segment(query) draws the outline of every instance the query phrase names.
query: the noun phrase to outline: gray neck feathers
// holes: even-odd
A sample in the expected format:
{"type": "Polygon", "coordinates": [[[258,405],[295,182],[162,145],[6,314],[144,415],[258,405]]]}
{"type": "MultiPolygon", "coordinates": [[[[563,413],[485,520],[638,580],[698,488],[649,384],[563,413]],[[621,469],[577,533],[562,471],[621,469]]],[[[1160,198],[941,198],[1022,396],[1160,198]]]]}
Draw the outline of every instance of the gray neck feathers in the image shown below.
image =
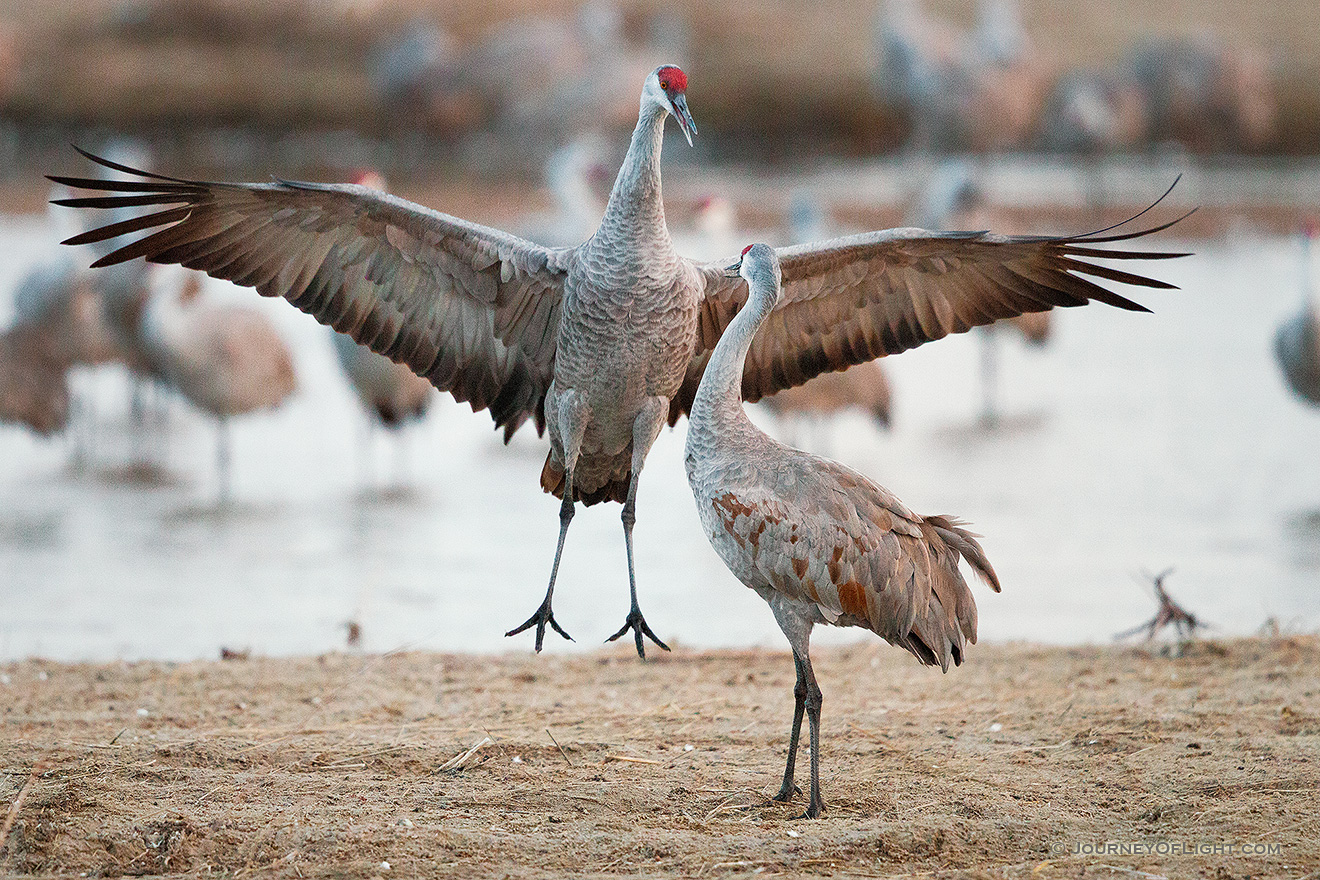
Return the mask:
{"type": "Polygon", "coordinates": [[[743,409],[741,389],[746,359],[753,338],[774,307],[777,297],[773,280],[757,279],[758,283],[752,285],[747,302],[727,327],[713,351],[696,394],[691,413],[691,431],[703,434],[714,432],[725,434],[742,430],[755,430],[743,409]]]}
{"type": "Polygon", "coordinates": [[[618,244],[661,241],[669,242],[661,194],[660,160],[666,111],[649,102],[644,102],[627,153],[617,176],[596,238],[618,244]]]}

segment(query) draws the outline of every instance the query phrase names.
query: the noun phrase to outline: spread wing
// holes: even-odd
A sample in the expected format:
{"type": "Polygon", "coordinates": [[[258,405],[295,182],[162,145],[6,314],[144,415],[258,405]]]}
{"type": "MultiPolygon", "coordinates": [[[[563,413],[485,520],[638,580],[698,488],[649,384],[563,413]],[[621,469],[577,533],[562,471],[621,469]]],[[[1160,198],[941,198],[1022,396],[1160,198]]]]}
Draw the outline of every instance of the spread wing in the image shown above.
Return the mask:
{"type": "MultiPolygon", "coordinates": [[[[1140,231],[1106,235],[1110,230],[1070,237],[1004,236],[981,232],[938,233],[917,229],[893,229],[779,249],[783,284],[782,297],[751,344],[743,379],[743,398],[750,402],[802,383],[819,374],[863,363],[1004,318],[1095,301],[1134,311],[1149,310],[1095,283],[1099,279],[1152,288],[1174,289],[1174,285],[1095,263],[1090,260],[1168,259],[1186,254],[1111,250],[1095,245],[1135,239],[1168,228],[1169,223],[1140,231]]],[[[742,278],[726,278],[722,268],[738,261],[734,258],[700,266],[706,285],[700,312],[697,348],[681,388],[671,404],[670,424],[689,409],[712,348],[749,294],[742,278]]]]}
{"type": "Polygon", "coordinates": [[[132,180],[50,177],[53,181],[80,189],[113,194],[59,199],[54,203],[79,208],[151,208],[144,215],[100,227],[65,240],[68,245],[90,244],[145,230],[155,230],[97,259],[92,266],[109,266],[139,257],[155,263],[176,263],[255,289],[264,296],[281,296],[322,322],[402,364],[476,409],[488,408],[507,439],[529,416],[543,429],[543,399],[552,375],[567,250],[542,247],[503,232],[446,215],[366,187],[277,181],[269,184],[204,182],[161,176],[119,165],[81,151],[89,160],[134,176],[132,180]]]}

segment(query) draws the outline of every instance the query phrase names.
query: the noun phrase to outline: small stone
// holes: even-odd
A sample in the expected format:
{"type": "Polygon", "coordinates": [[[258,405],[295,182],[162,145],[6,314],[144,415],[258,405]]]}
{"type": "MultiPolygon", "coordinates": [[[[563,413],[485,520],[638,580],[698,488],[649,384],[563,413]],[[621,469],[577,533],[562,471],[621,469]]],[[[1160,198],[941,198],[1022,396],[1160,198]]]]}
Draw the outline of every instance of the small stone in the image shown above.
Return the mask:
{"type": "Polygon", "coordinates": [[[1003,725],[998,722],[990,724],[989,728],[990,732],[995,733],[1002,731],[1003,725]]]}
{"type": "Polygon", "coordinates": [[[790,829],[785,833],[791,838],[798,838],[802,835],[797,830],[790,829]]]}
{"type": "Polygon", "coordinates": [[[686,744],[682,747],[684,752],[690,752],[694,750],[694,746],[690,744],[686,744]]]}
{"type": "Polygon", "coordinates": [[[379,866],[382,871],[387,871],[391,870],[391,864],[387,861],[382,861],[379,866]]]}
{"type": "Polygon", "coordinates": [[[137,716],[142,717],[146,717],[150,714],[148,709],[144,708],[138,708],[136,711],[137,716]]]}

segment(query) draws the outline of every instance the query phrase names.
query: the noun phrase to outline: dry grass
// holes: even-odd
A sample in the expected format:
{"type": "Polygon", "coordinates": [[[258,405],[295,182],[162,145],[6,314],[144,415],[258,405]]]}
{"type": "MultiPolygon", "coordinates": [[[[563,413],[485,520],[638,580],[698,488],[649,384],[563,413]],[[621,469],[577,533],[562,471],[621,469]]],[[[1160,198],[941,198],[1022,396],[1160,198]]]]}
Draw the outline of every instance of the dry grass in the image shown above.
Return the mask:
{"type": "Polygon", "coordinates": [[[678,653],[644,665],[618,651],[583,657],[402,655],[172,664],[63,665],[33,661],[5,666],[0,713],[0,810],[20,800],[0,870],[29,875],[427,876],[603,876],[710,877],[772,875],[1015,877],[1303,877],[1320,866],[1320,642],[1313,637],[1198,644],[1177,660],[1138,649],[981,646],[964,668],[942,677],[882,645],[818,651],[817,668],[825,693],[823,769],[828,815],[815,823],[791,820],[803,807],[767,801],[778,782],[791,706],[792,664],[785,654],[769,652],[678,653]],[[1151,846],[1146,854],[1078,852],[1095,844],[1151,846]],[[1229,844],[1261,845],[1265,855],[1226,851],[1229,844]]]}

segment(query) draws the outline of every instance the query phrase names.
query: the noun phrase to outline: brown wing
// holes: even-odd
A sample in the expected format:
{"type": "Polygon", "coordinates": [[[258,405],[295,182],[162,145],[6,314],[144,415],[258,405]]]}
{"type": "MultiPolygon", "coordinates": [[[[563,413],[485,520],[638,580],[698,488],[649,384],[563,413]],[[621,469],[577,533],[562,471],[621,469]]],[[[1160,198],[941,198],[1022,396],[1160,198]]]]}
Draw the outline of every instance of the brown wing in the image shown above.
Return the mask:
{"type": "Polygon", "coordinates": [[[567,251],[541,247],[506,233],[455,218],[366,187],[286,182],[263,184],[191,181],[143,172],[82,153],[93,161],[138,178],[131,180],[50,177],[67,186],[116,194],[55,200],[55,204],[83,208],[158,208],[142,216],[104,226],[68,239],[65,244],[89,244],[148,229],[157,230],[94,261],[93,266],[109,266],[139,257],[158,263],[177,263],[255,289],[264,296],[281,296],[322,322],[402,364],[476,409],[488,408],[507,438],[530,416],[543,429],[543,399],[552,374],[567,251]]]}
{"type": "MultiPolygon", "coordinates": [[[[1186,254],[1110,250],[1093,245],[1135,239],[1169,227],[1171,223],[1140,231],[1106,236],[1097,233],[1071,237],[1003,236],[982,232],[937,233],[918,229],[885,230],[778,250],[783,278],[783,296],[751,344],[744,373],[743,396],[749,402],[802,383],[823,372],[843,369],[1000,319],[1059,306],[1081,306],[1093,300],[1136,312],[1148,309],[1098,285],[1091,277],[1151,288],[1174,289],[1174,285],[1093,263],[1089,259],[1168,259],[1186,254]]],[[[701,266],[707,286],[700,313],[698,346],[682,386],[671,405],[670,424],[689,409],[710,352],[748,295],[742,279],[726,277],[723,269],[737,258],[701,266]]]]}

